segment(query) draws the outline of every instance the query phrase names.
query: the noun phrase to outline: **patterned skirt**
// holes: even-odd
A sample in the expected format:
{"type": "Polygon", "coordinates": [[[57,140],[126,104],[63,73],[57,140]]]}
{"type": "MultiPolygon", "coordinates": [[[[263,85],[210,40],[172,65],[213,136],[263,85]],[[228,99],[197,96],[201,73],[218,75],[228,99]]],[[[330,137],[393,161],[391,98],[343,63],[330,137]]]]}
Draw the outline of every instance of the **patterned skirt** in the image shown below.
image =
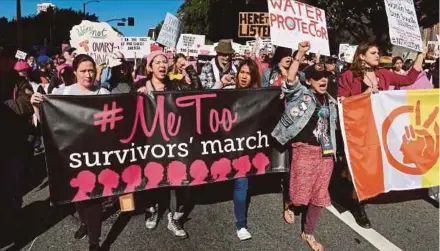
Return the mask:
{"type": "Polygon", "coordinates": [[[326,207],[330,205],[330,197],[328,189],[334,163],[332,157],[323,157],[321,147],[319,146],[314,146],[303,143],[294,143],[292,151],[292,161],[290,173],[290,189],[289,187],[291,203],[297,206],[310,204],[321,207],[326,207]]]}

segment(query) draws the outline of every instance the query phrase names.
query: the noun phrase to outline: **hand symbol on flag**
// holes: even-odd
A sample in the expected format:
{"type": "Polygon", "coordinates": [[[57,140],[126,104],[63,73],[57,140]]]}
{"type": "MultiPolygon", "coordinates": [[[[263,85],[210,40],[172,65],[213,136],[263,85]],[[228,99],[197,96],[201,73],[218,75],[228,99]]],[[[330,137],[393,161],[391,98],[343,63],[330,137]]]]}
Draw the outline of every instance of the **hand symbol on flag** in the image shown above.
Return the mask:
{"type": "Polygon", "coordinates": [[[416,169],[414,169],[414,173],[419,174],[423,174],[429,171],[438,160],[439,156],[439,142],[438,138],[439,132],[439,127],[435,120],[438,114],[438,108],[437,106],[421,126],[420,105],[420,101],[418,101],[416,105],[416,125],[405,126],[405,133],[402,137],[403,141],[400,149],[403,154],[403,163],[413,163],[416,165],[416,169]],[[434,122],[434,136],[428,130],[434,122]]]}
{"type": "Polygon", "coordinates": [[[384,149],[390,164],[400,172],[411,175],[422,175],[427,173],[439,161],[439,147],[440,143],[439,137],[440,133],[439,126],[436,120],[438,116],[439,108],[435,107],[423,124],[421,122],[420,101],[417,101],[416,106],[403,106],[392,111],[383,124],[383,129],[384,149]],[[402,143],[400,149],[403,155],[403,164],[396,159],[391,152],[387,140],[387,135],[394,120],[399,116],[405,113],[413,113],[415,110],[416,125],[405,125],[405,132],[402,138],[402,143]],[[416,168],[404,164],[414,164],[416,168]],[[432,124],[434,124],[433,129],[430,131],[432,124]]]}

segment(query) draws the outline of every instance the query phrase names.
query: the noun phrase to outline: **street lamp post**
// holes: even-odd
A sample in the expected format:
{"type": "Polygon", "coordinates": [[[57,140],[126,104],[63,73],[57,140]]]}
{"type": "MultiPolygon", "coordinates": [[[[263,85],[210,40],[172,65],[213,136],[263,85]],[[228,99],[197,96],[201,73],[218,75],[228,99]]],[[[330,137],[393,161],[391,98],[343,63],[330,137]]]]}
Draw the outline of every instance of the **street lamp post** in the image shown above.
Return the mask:
{"type": "Polygon", "coordinates": [[[95,2],[99,3],[101,1],[99,0],[93,0],[83,3],[83,14],[85,17],[86,13],[86,5],[90,3],[95,2]]]}

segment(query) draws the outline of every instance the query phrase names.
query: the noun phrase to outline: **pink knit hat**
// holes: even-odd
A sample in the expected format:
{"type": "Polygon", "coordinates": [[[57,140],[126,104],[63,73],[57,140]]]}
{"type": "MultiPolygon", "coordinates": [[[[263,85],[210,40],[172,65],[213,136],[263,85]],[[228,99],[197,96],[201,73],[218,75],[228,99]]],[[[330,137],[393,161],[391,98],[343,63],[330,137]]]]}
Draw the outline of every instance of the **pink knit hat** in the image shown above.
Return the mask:
{"type": "Polygon", "coordinates": [[[30,69],[30,67],[27,62],[23,61],[19,61],[15,63],[14,70],[18,71],[16,72],[26,71],[30,69]]]}
{"type": "Polygon", "coordinates": [[[154,58],[160,55],[165,56],[163,57],[167,58],[167,55],[162,51],[154,51],[144,57],[144,59],[146,59],[148,64],[150,64],[154,58]]]}

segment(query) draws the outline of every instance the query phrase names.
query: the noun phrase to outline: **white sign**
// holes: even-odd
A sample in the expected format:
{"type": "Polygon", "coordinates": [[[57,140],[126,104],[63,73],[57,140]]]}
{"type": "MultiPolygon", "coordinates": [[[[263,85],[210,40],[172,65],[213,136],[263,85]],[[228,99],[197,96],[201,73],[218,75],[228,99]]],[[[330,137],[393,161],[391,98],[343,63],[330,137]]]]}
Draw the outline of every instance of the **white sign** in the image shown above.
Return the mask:
{"type": "Polygon", "coordinates": [[[16,58],[20,60],[24,60],[26,59],[27,53],[19,50],[17,50],[15,57],[16,58]]]}
{"type": "Polygon", "coordinates": [[[113,54],[121,49],[121,35],[114,30],[108,23],[100,23],[84,20],[78,25],[74,26],[70,32],[70,46],[77,48],[76,54],[86,54],[92,57],[97,65],[104,64],[111,66],[115,66],[120,64],[120,60],[114,58],[113,54]]]}
{"type": "Polygon", "coordinates": [[[330,56],[330,52],[328,34],[325,13],[325,11],[316,7],[292,0],[268,0],[269,14],[271,22],[271,26],[270,30],[272,43],[275,45],[290,48],[297,49],[299,43],[305,41],[309,41],[311,44],[310,52],[316,53],[319,51],[321,55],[325,55],[330,56]]]}
{"type": "Polygon", "coordinates": [[[350,45],[348,44],[340,44],[339,47],[339,51],[338,56],[340,56],[343,52],[345,56],[345,51],[347,50],[350,45]]]}
{"type": "Polygon", "coordinates": [[[182,53],[188,56],[192,56],[196,57],[199,53],[200,48],[205,44],[205,35],[184,34],[181,34],[176,49],[177,53],[182,53]]]}
{"type": "Polygon", "coordinates": [[[168,47],[176,47],[177,41],[179,37],[180,33],[180,29],[181,21],[175,16],[170,13],[166,13],[166,16],[158,37],[157,42],[168,47]]]}
{"type": "Polygon", "coordinates": [[[71,44],[70,42],[71,47],[80,48],[83,41],[90,39],[103,39],[101,40],[117,38],[121,36],[107,23],[103,22],[100,23],[84,20],[78,25],[74,26],[70,32],[71,44]]]}
{"type": "Polygon", "coordinates": [[[354,56],[357,49],[358,45],[349,45],[344,52],[344,61],[348,63],[353,63],[354,59],[354,56]]]}
{"type": "Polygon", "coordinates": [[[390,38],[393,45],[401,46],[407,48],[417,51],[422,51],[422,40],[417,18],[416,12],[414,6],[413,0],[384,0],[388,19],[389,29],[390,38]]]}
{"type": "Polygon", "coordinates": [[[121,51],[124,55],[125,58],[134,59],[135,57],[137,58],[141,58],[144,56],[149,54],[151,50],[150,51],[152,41],[151,41],[149,37],[124,37],[122,38],[121,47],[121,51]]]}

